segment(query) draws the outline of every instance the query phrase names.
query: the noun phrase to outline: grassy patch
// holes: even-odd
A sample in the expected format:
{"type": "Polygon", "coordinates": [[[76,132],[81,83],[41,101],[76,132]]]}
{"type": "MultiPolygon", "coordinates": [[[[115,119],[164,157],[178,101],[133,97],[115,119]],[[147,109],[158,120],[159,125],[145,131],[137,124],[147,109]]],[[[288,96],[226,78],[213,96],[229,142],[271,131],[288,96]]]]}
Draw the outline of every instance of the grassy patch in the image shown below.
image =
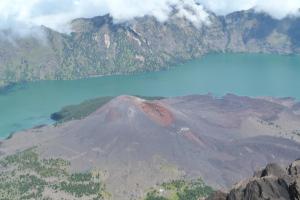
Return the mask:
{"type": "Polygon", "coordinates": [[[198,200],[199,198],[208,197],[213,191],[213,189],[205,184],[201,179],[197,179],[199,180],[188,181],[182,180],[176,180],[166,183],[164,183],[160,185],[156,188],[147,193],[145,200],[198,200]]]}
{"type": "Polygon", "coordinates": [[[49,193],[54,193],[64,199],[74,199],[78,198],[91,199],[103,199],[103,196],[106,194],[104,185],[100,180],[100,176],[95,175],[91,172],[79,173],[69,173],[68,170],[70,163],[62,159],[40,159],[34,148],[9,156],[8,156],[0,160],[1,173],[0,174],[0,199],[12,200],[17,199],[53,199],[49,193]]]}

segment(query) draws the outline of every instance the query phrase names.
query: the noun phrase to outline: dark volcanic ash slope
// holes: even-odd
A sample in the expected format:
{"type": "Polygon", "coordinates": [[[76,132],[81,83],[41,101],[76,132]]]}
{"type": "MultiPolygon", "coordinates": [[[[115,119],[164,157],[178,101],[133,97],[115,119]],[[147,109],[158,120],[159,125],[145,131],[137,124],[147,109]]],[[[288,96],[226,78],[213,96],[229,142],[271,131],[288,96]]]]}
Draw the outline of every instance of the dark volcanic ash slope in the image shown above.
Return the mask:
{"type": "Polygon", "coordinates": [[[204,24],[200,27],[196,27],[188,20],[174,16],[164,23],[158,22],[156,18],[147,16],[122,23],[115,24],[109,15],[87,19],[76,19],[72,21],[72,33],[68,35],[59,33],[43,26],[44,37],[42,41],[35,37],[15,38],[14,42],[1,38],[12,37],[9,32],[1,33],[0,37],[0,85],[24,80],[65,79],[72,79],[99,75],[118,74],[125,74],[144,71],[152,71],[164,68],[171,64],[199,57],[205,54],[215,52],[256,52],[287,54],[300,54],[300,18],[286,18],[282,20],[277,20],[265,14],[249,11],[235,12],[224,17],[215,15],[211,13],[209,17],[210,24],[204,24]]]}
{"type": "Polygon", "coordinates": [[[296,103],[289,99],[256,99],[228,95],[220,99],[216,99],[211,96],[191,96],[152,101],[146,101],[136,97],[125,96],[117,97],[84,119],[70,122],[54,127],[48,127],[30,130],[15,135],[10,139],[1,144],[0,150],[7,154],[33,146],[36,146],[43,157],[61,157],[71,161],[73,170],[79,171],[93,169],[100,170],[110,192],[114,195],[114,199],[129,199],[133,197],[138,199],[146,189],[158,183],[172,179],[201,177],[209,184],[218,188],[226,189],[239,180],[251,175],[255,169],[259,168],[270,162],[288,163],[300,156],[299,136],[296,132],[300,130],[300,117],[294,108],[296,103]]]}

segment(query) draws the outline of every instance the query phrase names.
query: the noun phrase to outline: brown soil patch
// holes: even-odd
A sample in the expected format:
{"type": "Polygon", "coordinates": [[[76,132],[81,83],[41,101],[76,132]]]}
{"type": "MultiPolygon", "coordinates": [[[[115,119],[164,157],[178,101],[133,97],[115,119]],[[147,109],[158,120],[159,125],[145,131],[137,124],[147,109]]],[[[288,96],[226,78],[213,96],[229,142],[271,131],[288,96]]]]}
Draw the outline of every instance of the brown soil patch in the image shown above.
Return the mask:
{"type": "Polygon", "coordinates": [[[106,122],[110,122],[115,121],[121,118],[122,116],[122,115],[118,109],[116,108],[112,108],[110,109],[109,110],[107,114],[106,113],[105,120],[106,122]]]}
{"type": "Polygon", "coordinates": [[[205,146],[204,142],[193,133],[190,131],[185,133],[184,132],[184,136],[187,138],[191,141],[192,141],[201,146],[205,146]]]}
{"type": "Polygon", "coordinates": [[[168,109],[163,106],[156,103],[144,102],[140,104],[141,108],[144,112],[147,115],[154,121],[157,123],[158,123],[163,126],[167,126],[171,125],[174,121],[174,119],[173,115],[168,109]]]}

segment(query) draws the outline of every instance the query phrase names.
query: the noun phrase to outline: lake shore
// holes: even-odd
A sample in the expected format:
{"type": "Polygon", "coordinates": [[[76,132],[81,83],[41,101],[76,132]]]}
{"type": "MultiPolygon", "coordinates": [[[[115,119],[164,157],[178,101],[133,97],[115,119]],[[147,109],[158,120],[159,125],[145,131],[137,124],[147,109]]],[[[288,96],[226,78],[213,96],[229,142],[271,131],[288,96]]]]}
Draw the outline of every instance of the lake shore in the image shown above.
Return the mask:
{"type": "Polygon", "coordinates": [[[300,70],[299,66],[300,60],[300,56],[287,56],[256,54],[211,54],[200,59],[191,61],[180,65],[171,67],[169,70],[129,75],[116,75],[94,78],[69,81],[41,81],[28,83],[18,84],[10,88],[0,95],[0,136],[3,138],[7,137],[9,133],[30,128],[42,124],[49,124],[50,116],[53,112],[59,111],[63,106],[78,104],[86,100],[106,96],[117,96],[125,94],[129,95],[152,96],[161,96],[165,97],[180,96],[195,94],[204,94],[211,93],[216,96],[222,96],[228,93],[232,93],[243,96],[257,97],[261,96],[280,97],[291,97],[296,99],[300,99],[300,92],[293,88],[300,88],[300,82],[299,78],[300,70]]]}

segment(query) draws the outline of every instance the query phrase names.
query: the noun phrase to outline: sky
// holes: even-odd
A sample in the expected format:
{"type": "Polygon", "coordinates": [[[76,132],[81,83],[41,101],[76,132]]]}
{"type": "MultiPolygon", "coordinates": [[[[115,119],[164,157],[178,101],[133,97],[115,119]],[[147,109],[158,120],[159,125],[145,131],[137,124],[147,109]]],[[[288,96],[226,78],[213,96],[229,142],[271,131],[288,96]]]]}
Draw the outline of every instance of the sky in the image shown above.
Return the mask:
{"type": "Polygon", "coordinates": [[[22,30],[23,34],[29,33],[32,27],[43,25],[61,32],[68,32],[68,22],[75,18],[84,17],[90,17],[102,15],[109,13],[113,17],[116,22],[128,20],[137,17],[141,17],[147,15],[155,16],[158,20],[163,21],[167,20],[170,13],[175,6],[178,10],[178,16],[187,18],[197,25],[207,22],[207,14],[206,10],[212,11],[220,15],[225,15],[234,11],[245,10],[253,8],[259,12],[265,12],[276,18],[283,18],[289,15],[299,15],[300,0],[0,0],[0,29],[5,29],[9,28],[18,30],[22,30]],[[200,4],[196,4],[195,1],[200,4]]]}

